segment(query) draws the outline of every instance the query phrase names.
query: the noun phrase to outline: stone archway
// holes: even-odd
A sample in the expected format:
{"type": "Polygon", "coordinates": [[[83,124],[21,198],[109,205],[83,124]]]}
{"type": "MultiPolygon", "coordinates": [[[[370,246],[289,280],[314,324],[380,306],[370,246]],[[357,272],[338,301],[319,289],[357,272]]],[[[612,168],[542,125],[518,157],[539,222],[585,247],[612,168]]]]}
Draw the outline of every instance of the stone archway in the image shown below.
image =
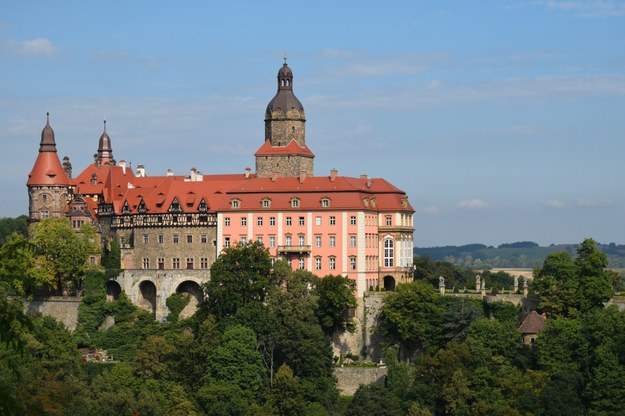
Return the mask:
{"type": "Polygon", "coordinates": [[[116,281],[113,280],[109,280],[106,284],[106,290],[107,298],[106,296],[107,301],[113,301],[118,299],[122,289],[121,288],[120,284],[116,281]]]}
{"type": "Polygon", "coordinates": [[[187,318],[191,316],[196,312],[198,304],[202,301],[203,297],[203,291],[199,284],[195,281],[187,280],[179,284],[176,290],[176,293],[186,293],[189,297],[189,302],[181,312],[180,311],[179,318],[182,319],[187,318]]]}
{"type": "Polygon", "coordinates": [[[155,284],[148,280],[140,282],[139,287],[138,306],[150,312],[154,315],[156,312],[156,304],[157,292],[155,284]]]}
{"type": "Polygon", "coordinates": [[[396,284],[395,279],[393,276],[388,275],[383,278],[383,287],[384,287],[386,291],[393,291],[395,288],[396,284]]]}

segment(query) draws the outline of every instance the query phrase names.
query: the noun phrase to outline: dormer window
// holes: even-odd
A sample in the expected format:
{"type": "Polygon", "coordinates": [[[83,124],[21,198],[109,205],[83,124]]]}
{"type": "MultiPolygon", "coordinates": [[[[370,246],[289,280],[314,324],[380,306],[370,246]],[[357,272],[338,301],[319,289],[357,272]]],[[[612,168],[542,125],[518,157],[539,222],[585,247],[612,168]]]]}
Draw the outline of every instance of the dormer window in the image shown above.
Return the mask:
{"type": "Polygon", "coordinates": [[[363,202],[366,208],[367,207],[369,206],[369,198],[365,197],[364,199],[363,197],[363,202]]]}
{"type": "Polygon", "coordinates": [[[271,199],[267,198],[263,198],[261,204],[263,209],[264,208],[270,208],[271,206],[271,199]]]}
{"type": "Polygon", "coordinates": [[[321,201],[321,206],[324,208],[326,208],[330,207],[330,199],[328,198],[322,198],[321,201]]]}
{"type": "Polygon", "coordinates": [[[291,199],[291,207],[294,208],[299,208],[300,206],[300,199],[295,197],[291,199]]]}
{"type": "Polygon", "coordinates": [[[199,204],[198,207],[199,212],[207,212],[208,210],[208,206],[205,200],[203,199],[202,199],[199,204]]]}
{"type": "Polygon", "coordinates": [[[174,198],[174,199],[171,204],[168,211],[171,212],[181,212],[182,210],[179,202],[177,198],[174,198]]]}
{"type": "Polygon", "coordinates": [[[401,204],[403,208],[407,208],[408,204],[408,199],[407,197],[403,197],[401,200],[401,204]]]}
{"type": "Polygon", "coordinates": [[[242,202],[238,199],[232,199],[231,202],[231,208],[236,209],[240,208],[240,203],[242,202]]]}

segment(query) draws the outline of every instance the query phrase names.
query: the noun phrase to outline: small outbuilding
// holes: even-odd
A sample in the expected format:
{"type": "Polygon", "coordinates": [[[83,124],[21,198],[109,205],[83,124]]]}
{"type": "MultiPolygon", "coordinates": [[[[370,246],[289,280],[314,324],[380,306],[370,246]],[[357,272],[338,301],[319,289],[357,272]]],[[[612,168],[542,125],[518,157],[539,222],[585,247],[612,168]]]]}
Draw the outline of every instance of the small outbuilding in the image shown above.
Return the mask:
{"type": "Polygon", "coordinates": [[[523,343],[528,346],[533,347],[535,341],[539,333],[543,331],[545,326],[546,316],[545,314],[539,314],[535,311],[532,311],[525,319],[521,325],[520,324],[519,330],[523,337],[523,343]]]}

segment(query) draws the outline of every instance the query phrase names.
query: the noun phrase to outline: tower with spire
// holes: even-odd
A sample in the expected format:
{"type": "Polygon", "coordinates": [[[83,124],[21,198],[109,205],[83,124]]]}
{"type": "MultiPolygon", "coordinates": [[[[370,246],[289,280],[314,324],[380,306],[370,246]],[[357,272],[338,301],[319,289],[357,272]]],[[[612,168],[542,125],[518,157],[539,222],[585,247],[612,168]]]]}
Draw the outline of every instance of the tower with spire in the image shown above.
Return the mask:
{"type": "Polygon", "coordinates": [[[97,152],[94,156],[96,166],[109,165],[115,165],[115,161],[113,157],[113,153],[111,144],[111,140],[107,132],[106,127],[106,120],[104,120],[104,127],[103,132],[99,139],[99,143],[97,152]]]}
{"type": "Polygon", "coordinates": [[[29,197],[29,222],[35,222],[48,217],[56,218],[64,216],[67,203],[67,197],[70,185],[70,182],[65,170],[61,163],[57,154],[54,131],[50,125],[48,112],[46,124],[42,131],[38,156],[32,169],[28,176],[27,186],[29,197]]]}
{"type": "Polygon", "coordinates": [[[287,63],[285,57],[285,62],[277,73],[278,87],[276,94],[267,106],[265,114],[265,141],[255,154],[256,164],[256,177],[272,177],[276,175],[285,177],[305,175],[312,176],[314,172],[313,160],[315,154],[306,146],[305,133],[305,113],[302,105],[293,92],[293,74],[287,63]]]}

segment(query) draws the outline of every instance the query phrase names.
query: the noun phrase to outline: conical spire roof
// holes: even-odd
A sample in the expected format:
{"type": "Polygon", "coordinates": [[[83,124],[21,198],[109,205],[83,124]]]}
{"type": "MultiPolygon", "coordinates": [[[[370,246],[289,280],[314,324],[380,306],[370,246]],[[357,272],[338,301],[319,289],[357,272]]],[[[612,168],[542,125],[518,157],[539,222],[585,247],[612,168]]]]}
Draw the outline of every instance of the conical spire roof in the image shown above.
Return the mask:
{"type": "Polygon", "coordinates": [[[34,165],[29,175],[27,185],[50,185],[69,186],[69,180],[62,166],[57,154],[54,132],[49,122],[49,113],[47,113],[47,119],[46,124],[42,130],[40,146],[38,155],[34,165]]]}
{"type": "Polygon", "coordinates": [[[104,120],[104,129],[102,135],[100,136],[98,148],[97,153],[97,160],[102,164],[110,164],[113,160],[113,153],[112,149],[111,140],[106,130],[106,120],[104,120]]]}

